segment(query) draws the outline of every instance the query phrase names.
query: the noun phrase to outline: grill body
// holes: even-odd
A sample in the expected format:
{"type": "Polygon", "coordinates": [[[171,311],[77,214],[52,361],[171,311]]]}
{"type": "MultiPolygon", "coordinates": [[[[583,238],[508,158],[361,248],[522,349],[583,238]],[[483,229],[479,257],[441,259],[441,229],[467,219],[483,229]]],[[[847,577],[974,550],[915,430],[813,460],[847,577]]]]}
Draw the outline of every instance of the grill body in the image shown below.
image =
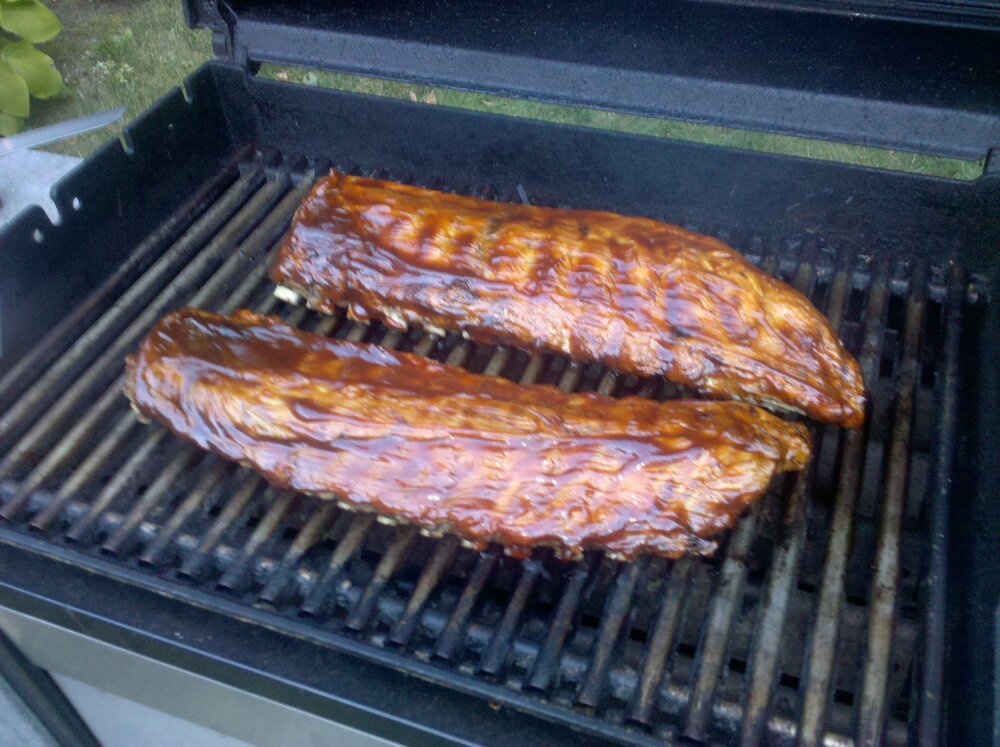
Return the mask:
{"type": "Polygon", "coordinates": [[[960,182],[527,121],[298,86],[248,76],[240,67],[210,62],[127,129],[124,145],[112,142],[59,183],[53,195],[63,220],[52,226],[40,208],[20,215],[0,238],[0,604],[405,742],[424,737],[505,741],[660,743],[685,737],[711,742],[918,742],[937,731],[946,697],[948,739],[976,743],[990,730],[992,615],[996,598],[998,516],[989,477],[996,474],[998,316],[988,294],[999,264],[1000,176],[960,182]],[[714,559],[618,564],[595,554],[568,566],[541,552],[520,563],[493,549],[481,554],[309,498],[270,490],[254,476],[132,420],[119,389],[123,357],[157,318],[178,305],[258,308],[327,334],[380,342],[514,379],[654,397],[677,396],[661,382],[619,378],[599,368],[413,333],[405,336],[286,306],[271,297],[265,263],[313,177],[330,166],[490,198],[647,215],[719,237],[808,294],[831,316],[873,382],[870,427],[855,434],[817,428],[815,464],[778,484],[734,529],[714,559]]]}

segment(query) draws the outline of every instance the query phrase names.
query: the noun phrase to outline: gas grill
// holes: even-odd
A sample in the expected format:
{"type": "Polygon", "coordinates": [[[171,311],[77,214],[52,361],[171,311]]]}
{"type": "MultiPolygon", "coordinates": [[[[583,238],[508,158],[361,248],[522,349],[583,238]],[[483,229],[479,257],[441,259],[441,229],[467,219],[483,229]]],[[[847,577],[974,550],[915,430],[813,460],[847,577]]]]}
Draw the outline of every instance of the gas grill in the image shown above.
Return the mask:
{"type": "Polygon", "coordinates": [[[465,7],[483,25],[456,21],[448,3],[407,3],[405,13],[349,2],[329,6],[187,3],[189,22],[212,28],[219,59],[204,66],[55,187],[58,224],[37,207],[20,215],[0,237],[0,606],[363,731],[403,741],[663,744],[677,741],[827,744],[983,743],[992,734],[998,549],[997,364],[1000,318],[989,294],[1000,267],[1000,181],[993,156],[975,181],[957,181],[531,121],[289,84],[252,74],[262,60],[306,65],[968,157],[1000,143],[996,72],[980,54],[1000,42],[997,18],[977,6],[871,4],[869,17],[851,18],[837,2],[739,7],[701,2],[607,17],[594,8],[465,7]],[[639,379],[549,356],[318,315],[275,298],[267,262],[313,179],[332,168],[494,199],[646,215],[718,237],[814,299],[861,362],[870,391],[868,427],[853,432],[813,425],[814,459],[807,471],[786,476],[727,534],[715,558],[643,559],[625,565],[592,552],[579,563],[561,563],[543,548],[521,562],[492,547],[482,552],[325,501],[268,487],[257,475],[138,422],[122,395],[123,361],[158,317],[187,304],[226,312],[245,306],[326,335],[374,342],[516,381],[663,399],[684,394],[661,379],[639,379]],[[879,38],[892,47],[934,39],[923,60],[904,64],[890,55],[874,74],[885,93],[822,66],[879,38]],[[622,57],[630,43],[643,53],[647,38],[688,48],[729,38],[732,53],[697,72],[683,55],[622,57]],[[770,60],[736,67],[741,54],[771,36],[785,41],[770,60]],[[587,19],[608,19],[606,48],[582,50],[566,40],[594,38],[587,19]],[[813,88],[798,92],[803,71],[777,72],[810,54],[813,88]],[[916,74],[928,69],[935,88],[920,89],[916,74]]]}

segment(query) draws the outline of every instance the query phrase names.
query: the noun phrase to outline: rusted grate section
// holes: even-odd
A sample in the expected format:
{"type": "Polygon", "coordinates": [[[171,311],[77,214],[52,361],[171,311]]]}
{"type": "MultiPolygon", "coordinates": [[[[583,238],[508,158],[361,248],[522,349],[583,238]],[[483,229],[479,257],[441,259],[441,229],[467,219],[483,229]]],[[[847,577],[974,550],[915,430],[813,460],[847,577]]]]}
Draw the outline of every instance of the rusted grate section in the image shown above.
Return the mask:
{"type": "MultiPolygon", "coordinates": [[[[626,566],[592,552],[577,564],[559,563],[544,549],[521,563],[494,547],[476,554],[451,536],[435,538],[339,504],[272,489],[253,473],[188,446],[158,427],[139,424],[121,393],[123,359],[158,317],[185,304],[227,311],[244,305],[322,334],[370,341],[526,383],[546,382],[570,391],[593,389],[614,396],[676,397],[685,394],[661,379],[638,379],[588,365],[413,331],[405,334],[316,314],[277,301],[265,273],[267,261],[313,177],[248,164],[220,175],[138,250],[129,284],[73,334],[56,333],[0,381],[0,514],[12,539],[27,532],[75,549],[82,565],[100,557],[172,582],[177,590],[216,594],[272,610],[276,626],[284,617],[313,622],[318,635],[396,651],[400,661],[432,662],[442,673],[491,682],[498,702],[513,690],[551,718],[571,713],[635,743],[684,737],[710,742],[837,744],[873,741],[906,742],[920,684],[916,667],[928,507],[924,505],[932,434],[938,424],[934,389],[938,371],[955,364],[964,282],[962,270],[893,259],[890,246],[869,259],[836,248],[836,237],[755,237],[708,226],[690,227],[720,236],[813,298],[860,359],[872,391],[869,427],[859,432],[814,426],[815,460],[807,471],[786,477],[742,519],[713,559],[642,559],[626,566]]],[[[466,193],[513,200],[469,186],[466,193]]]]}

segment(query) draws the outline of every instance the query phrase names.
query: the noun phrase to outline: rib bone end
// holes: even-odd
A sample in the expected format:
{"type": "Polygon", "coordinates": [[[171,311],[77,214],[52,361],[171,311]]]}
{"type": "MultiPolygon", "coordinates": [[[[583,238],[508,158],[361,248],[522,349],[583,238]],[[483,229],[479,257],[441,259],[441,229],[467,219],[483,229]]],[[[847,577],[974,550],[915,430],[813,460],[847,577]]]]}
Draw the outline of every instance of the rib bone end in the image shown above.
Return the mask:
{"type": "Polygon", "coordinates": [[[305,299],[301,294],[283,285],[278,284],[274,289],[273,293],[275,297],[284,302],[293,305],[298,306],[303,304],[305,299]]]}

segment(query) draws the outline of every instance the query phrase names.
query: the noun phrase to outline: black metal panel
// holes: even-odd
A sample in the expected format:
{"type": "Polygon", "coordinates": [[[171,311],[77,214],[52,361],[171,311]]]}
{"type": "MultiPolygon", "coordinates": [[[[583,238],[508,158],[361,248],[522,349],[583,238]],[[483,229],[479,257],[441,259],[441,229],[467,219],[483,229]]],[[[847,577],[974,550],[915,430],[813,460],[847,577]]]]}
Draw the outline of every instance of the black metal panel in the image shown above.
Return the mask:
{"type": "MultiPolygon", "coordinates": [[[[1000,348],[1000,310],[995,302],[963,319],[963,358],[959,390],[963,397],[974,395],[975,406],[965,403],[960,407],[955,471],[951,483],[948,570],[948,621],[946,629],[948,660],[945,666],[948,734],[952,744],[995,744],[1000,730],[1000,716],[995,709],[996,698],[1000,697],[1000,661],[994,643],[1000,631],[995,613],[1000,599],[1000,505],[998,501],[1000,474],[1000,374],[997,367],[1000,348]]],[[[991,243],[994,282],[1000,282],[1000,249],[995,238],[991,243]]],[[[1000,224],[991,218],[985,228],[1000,237],[1000,224]]]]}
{"type": "MultiPolygon", "coordinates": [[[[183,89],[169,91],[142,116],[124,128],[123,136],[128,148],[112,140],[56,184],[51,192],[61,219],[54,226],[41,208],[31,207],[15,217],[5,230],[6,241],[0,242],[0,373],[50,329],[106,277],[121,265],[130,251],[203,183],[227,159],[231,159],[248,140],[248,128],[231,120],[232,107],[221,106],[225,95],[216,88],[216,77],[208,71],[190,78],[183,89]],[[38,296],[42,284],[59,301],[47,304],[38,296]]],[[[229,91],[236,92],[238,79],[228,80],[229,91]]]]}
{"type": "MultiPolygon", "coordinates": [[[[744,128],[976,159],[1000,142],[1000,113],[995,95],[1000,86],[996,49],[1000,48],[1000,9],[978,8],[979,27],[916,22],[922,13],[895,5],[895,21],[854,12],[808,13],[797,3],[728,4],[696,0],[662,3],[593,0],[583,3],[557,3],[432,0],[388,2],[230,2],[222,15],[209,3],[187,2],[189,22],[212,28],[225,39],[226,53],[238,62],[274,62],[357,73],[519,97],[744,128]]],[[[949,8],[925,2],[923,10],[940,10],[937,21],[950,17],[949,8]]]]}

